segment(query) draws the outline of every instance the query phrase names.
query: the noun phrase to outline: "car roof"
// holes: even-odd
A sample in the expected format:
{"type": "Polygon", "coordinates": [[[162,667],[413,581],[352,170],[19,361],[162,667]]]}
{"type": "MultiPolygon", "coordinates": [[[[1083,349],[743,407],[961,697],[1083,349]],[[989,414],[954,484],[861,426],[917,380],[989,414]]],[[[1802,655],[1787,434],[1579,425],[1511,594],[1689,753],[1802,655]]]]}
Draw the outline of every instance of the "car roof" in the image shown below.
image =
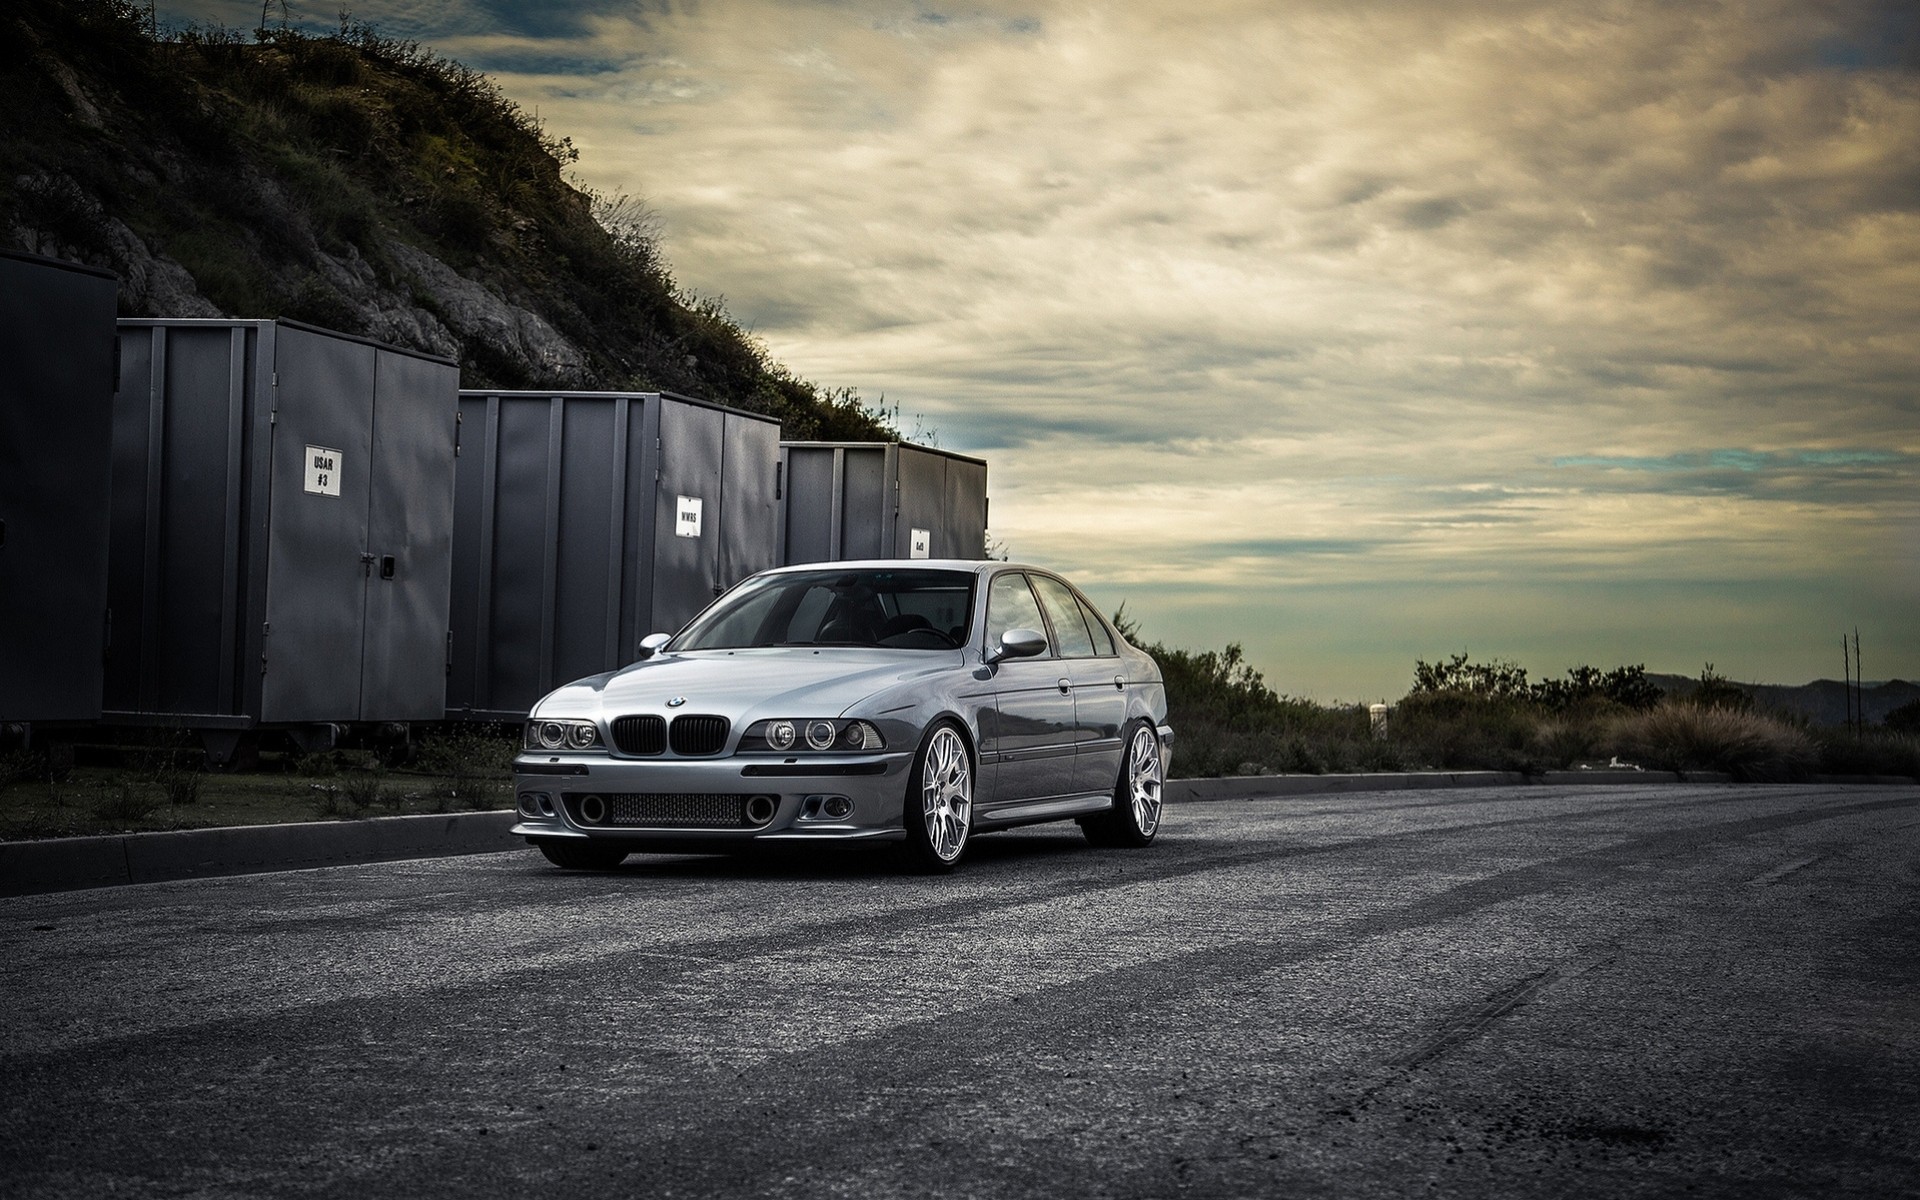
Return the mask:
{"type": "Polygon", "coordinates": [[[798,563],[772,569],[765,573],[788,573],[797,571],[846,569],[853,570],[885,570],[922,569],[976,571],[984,569],[1012,569],[1036,571],[1053,574],[1051,569],[1035,565],[997,560],[953,559],[866,559],[862,560],[826,560],[807,563],[798,563]]]}

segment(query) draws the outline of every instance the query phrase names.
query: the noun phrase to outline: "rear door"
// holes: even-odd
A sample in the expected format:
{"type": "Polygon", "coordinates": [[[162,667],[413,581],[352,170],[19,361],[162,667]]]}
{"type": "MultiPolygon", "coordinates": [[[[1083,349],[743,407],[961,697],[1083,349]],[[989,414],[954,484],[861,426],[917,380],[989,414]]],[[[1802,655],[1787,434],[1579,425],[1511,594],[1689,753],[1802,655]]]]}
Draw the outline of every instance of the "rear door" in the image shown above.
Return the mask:
{"type": "Polygon", "coordinates": [[[1126,715],[1126,691],[1115,647],[1103,624],[1093,615],[1062,580],[1036,573],[1030,578],[1055,635],[1066,677],[1071,681],[1074,701],[1075,760],[1073,789],[1078,793],[1112,791],[1118,778],[1121,754],[1120,731],[1126,715]]]}

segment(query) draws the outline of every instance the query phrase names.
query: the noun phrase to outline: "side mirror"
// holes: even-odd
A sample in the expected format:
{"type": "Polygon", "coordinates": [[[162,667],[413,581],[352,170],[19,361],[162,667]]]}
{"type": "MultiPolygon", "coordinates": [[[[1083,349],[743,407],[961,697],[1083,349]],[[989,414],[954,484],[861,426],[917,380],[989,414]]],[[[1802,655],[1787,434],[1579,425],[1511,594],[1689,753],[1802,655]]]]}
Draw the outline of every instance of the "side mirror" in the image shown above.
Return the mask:
{"type": "Polygon", "coordinates": [[[1031,657],[1045,653],[1048,647],[1047,637],[1042,633],[1029,628],[1014,628],[1003,633],[998,648],[989,654],[988,662],[997,662],[1003,659],[1031,657]]]}
{"type": "Polygon", "coordinates": [[[664,633],[652,633],[643,638],[639,644],[639,658],[643,660],[653,657],[670,641],[672,635],[664,633]]]}

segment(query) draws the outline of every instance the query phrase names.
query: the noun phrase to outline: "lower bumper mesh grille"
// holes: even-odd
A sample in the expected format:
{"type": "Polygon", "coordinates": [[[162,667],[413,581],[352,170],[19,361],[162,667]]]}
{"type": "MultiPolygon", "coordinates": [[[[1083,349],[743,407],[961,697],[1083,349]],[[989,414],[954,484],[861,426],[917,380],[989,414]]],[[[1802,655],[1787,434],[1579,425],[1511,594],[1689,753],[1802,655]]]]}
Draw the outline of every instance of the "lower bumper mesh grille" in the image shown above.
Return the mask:
{"type": "Polygon", "coordinates": [[[606,803],[606,825],[633,828],[747,828],[753,824],[746,815],[749,796],[737,794],[606,794],[600,798],[606,803]]]}

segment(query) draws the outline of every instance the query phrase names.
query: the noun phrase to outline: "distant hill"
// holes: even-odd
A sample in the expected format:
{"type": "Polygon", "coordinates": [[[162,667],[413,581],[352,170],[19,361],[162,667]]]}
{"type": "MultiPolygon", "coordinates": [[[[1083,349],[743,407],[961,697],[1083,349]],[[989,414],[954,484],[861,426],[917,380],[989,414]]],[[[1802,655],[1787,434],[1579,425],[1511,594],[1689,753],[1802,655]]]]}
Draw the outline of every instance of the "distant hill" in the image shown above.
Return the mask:
{"type": "MultiPolygon", "coordinates": [[[[1733,684],[1752,696],[1758,709],[1803,715],[1821,724],[1841,725],[1847,720],[1847,688],[1843,682],[1823,678],[1803,685],[1733,684]]],[[[1869,725],[1881,723],[1892,710],[1920,698],[1920,684],[1899,680],[1866,684],[1860,694],[1862,710],[1869,725]]],[[[1699,686],[1699,681],[1685,676],[1649,673],[1648,679],[1670,694],[1681,696],[1689,694],[1699,686]]]]}
{"type": "Polygon", "coordinates": [[[681,290],[663,261],[644,205],[581,191],[563,176],[578,153],[508,101],[485,75],[352,23],[333,36],[200,30],[156,39],[145,7],[120,0],[11,0],[0,15],[0,82],[8,113],[0,128],[0,244],[106,267],[121,275],[123,316],[285,316],[457,358],[464,386],[670,389],[774,415],[791,438],[893,438],[894,430],[850,390],[828,393],[781,368],[720,306],[681,290]]]}

